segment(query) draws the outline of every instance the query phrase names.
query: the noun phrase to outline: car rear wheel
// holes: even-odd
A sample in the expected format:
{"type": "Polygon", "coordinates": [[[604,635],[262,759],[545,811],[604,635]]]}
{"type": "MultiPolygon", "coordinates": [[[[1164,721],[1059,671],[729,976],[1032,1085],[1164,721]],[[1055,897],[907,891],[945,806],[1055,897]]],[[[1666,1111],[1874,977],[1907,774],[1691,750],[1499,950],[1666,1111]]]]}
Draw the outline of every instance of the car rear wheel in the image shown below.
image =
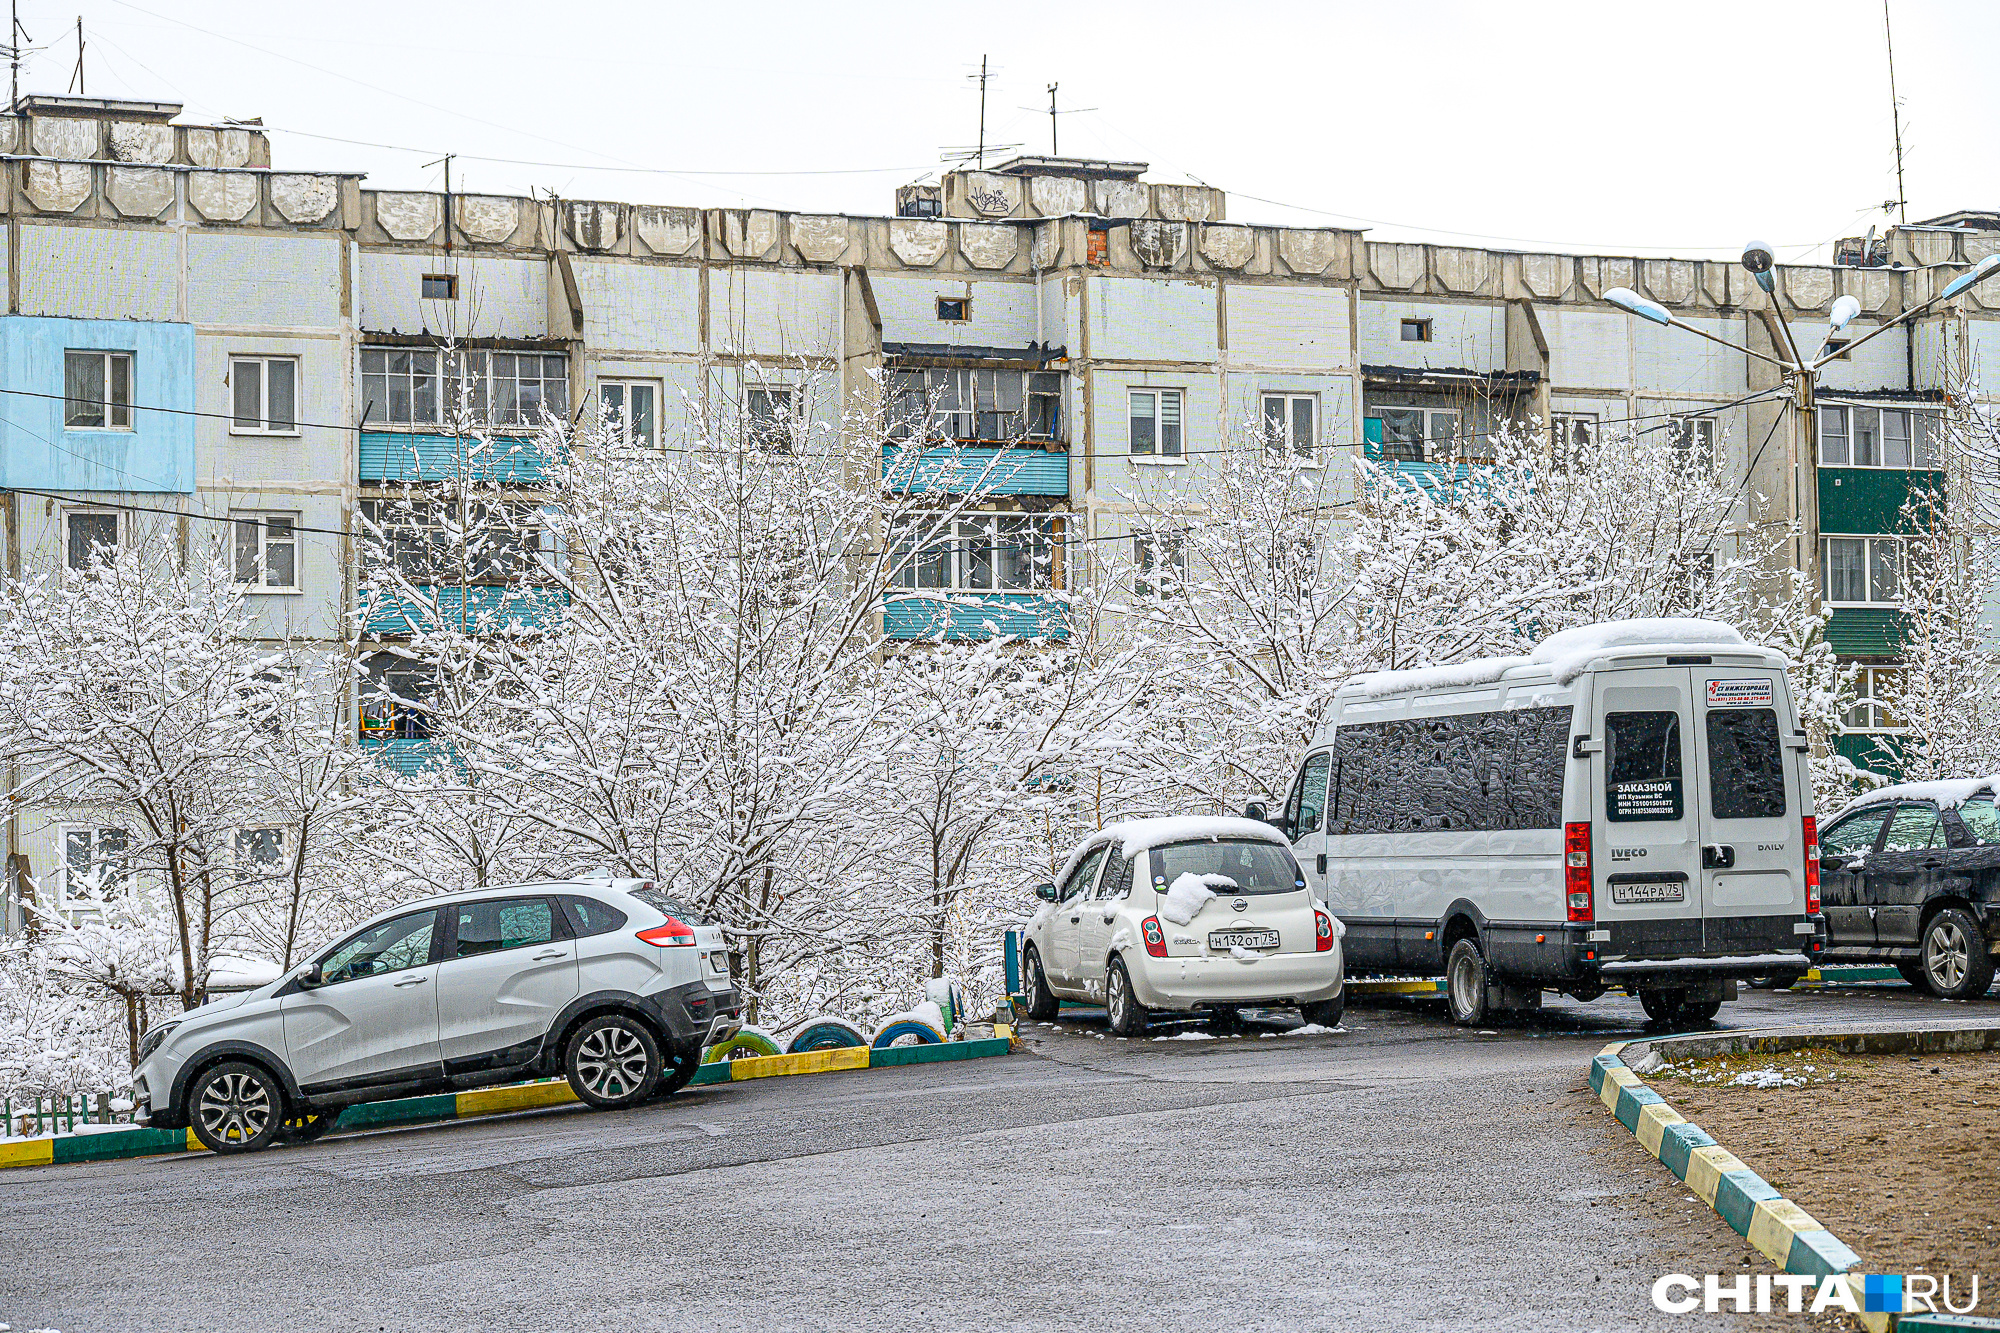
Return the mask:
{"type": "Polygon", "coordinates": [[[1463,1026],[1476,1026],[1488,1020],[1490,1012],[1487,1000],[1487,966],[1476,942],[1470,938],[1462,938],[1453,945],[1447,959],[1447,999],[1452,1021],[1463,1026]]]}
{"type": "Polygon", "coordinates": [[[1779,991],[1790,990],[1801,978],[1801,974],[1791,973],[1783,973],[1750,978],[1749,985],[1754,989],[1779,991]]]}
{"type": "Polygon", "coordinates": [[[567,1079],[580,1100],[600,1109],[620,1108],[643,1102],[655,1092],[665,1072],[665,1062],[657,1039],[643,1022],[624,1014],[601,1015],[582,1024],[571,1037],[566,1047],[564,1067],[567,1079]]]}
{"type": "Polygon", "coordinates": [[[1908,984],[1920,990],[1927,990],[1928,986],[1924,964],[1920,961],[1900,961],[1893,964],[1908,984]]]}
{"type": "Polygon", "coordinates": [[[1301,1005],[1300,1011],[1303,1022],[1330,1028],[1338,1026],[1344,1014],[1344,992],[1340,995],[1328,1000],[1301,1005]]]}
{"type": "Polygon", "coordinates": [[[1238,1008],[1230,1005],[1213,1006],[1208,1012],[1206,1026],[1211,1033],[1220,1036],[1234,1035],[1242,1031],[1242,1018],[1238,1008]]]}
{"type": "Polygon", "coordinates": [[[1994,963],[1976,923],[1969,913],[1951,906],[1940,911],[1928,923],[1923,937],[1922,960],[1926,988],[1940,998],[1957,1000],[1982,996],[1991,985],[1994,977],[1994,963]]]}
{"type": "Polygon", "coordinates": [[[653,1094],[654,1099],[663,1099],[671,1096],[687,1086],[703,1063],[701,1049],[697,1046],[674,1051],[668,1058],[666,1070],[653,1094]]]}
{"type": "Polygon", "coordinates": [[[1043,966],[1038,951],[1030,945],[1023,954],[1022,964],[1024,989],[1027,997],[1027,1015],[1032,1019],[1046,1022],[1056,1017],[1060,1003],[1048,986],[1043,966]]]}
{"type": "Polygon", "coordinates": [[[1712,1022],[1719,1012],[1723,1002],[1719,999],[1692,1001],[1683,1004],[1678,1011],[1677,1022],[1684,1025],[1712,1022]]]}
{"type": "Polygon", "coordinates": [[[226,1061],[202,1073],[188,1093],[188,1121],[200,1142],[212,1152],[226,1154],[262,1150],[279,1141],[285,1118],[284,1093],[276,1078],[260,1066],[242,1061],[226,1061]]]}
{"type": "Polygon", "coordinates": [[[1684,992],[1677,990],[1650,990],[1641,992],[1639,999],[1650,1022],[1667,1025],[1677,1022],[1682,1011],[1684,1002],[1684,992]]]}
{"type": "Polygon", "coordinates": [[[1129,976],[1121,960],[1113,958],[1108,965],[1106,983],[1106,1007],[1111,1031],[1118,1036],[1129,1037],[1141,1035],[1145,1032],[1150,1014],[1135,998],[1129,976]]]}
{"type": "Polygon", "coordinates": [[[292,1145],[303,1145],[316,1141],[331,1130],[340,1113],[336,1110],[331,1112],[302,1114],[286,1120],[281,1127],[278,1137],[281,1142],[292,1145]]]}

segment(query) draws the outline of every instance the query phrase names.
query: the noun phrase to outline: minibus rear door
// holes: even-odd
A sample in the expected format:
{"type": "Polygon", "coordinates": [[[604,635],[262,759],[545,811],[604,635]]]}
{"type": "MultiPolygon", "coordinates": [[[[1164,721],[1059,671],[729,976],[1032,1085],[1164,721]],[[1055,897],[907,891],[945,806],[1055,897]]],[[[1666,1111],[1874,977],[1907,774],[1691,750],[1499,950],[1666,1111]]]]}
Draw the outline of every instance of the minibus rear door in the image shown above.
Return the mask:
{"type": "Polygon", "coordinates": [[[1697,953],[1701,946],[1701,814],[1688,777],[1695,771],[1689,670],[1680,666],[1603,671],[1596,676],[1594,709],[1603,740],[1592,769],[1594,916],[1615,929],[1605,949],[1606,956],[1671,957],[1697,953]]]}
{"type": "MultiPolygon", "coordinates": [[[[1699,773],[1705,775],[1690,799],[1701,806],[1703,834],[1702,911],[1708,922],[1708,953],[1752,952],[1772,947],[1771,916],[1802,917],[1805,911],[1803,815],[1811,812],[1799,787],[1798,766],[1789,762],[1785,746],[1793,730],[1781,674],[1776,668],[1713,666],[1692,669],[1693,698],[1700,723],[1694,738],[1699,773]]],[[[1789,944],[1789,925],[1776,934],[1789,944]]]]}

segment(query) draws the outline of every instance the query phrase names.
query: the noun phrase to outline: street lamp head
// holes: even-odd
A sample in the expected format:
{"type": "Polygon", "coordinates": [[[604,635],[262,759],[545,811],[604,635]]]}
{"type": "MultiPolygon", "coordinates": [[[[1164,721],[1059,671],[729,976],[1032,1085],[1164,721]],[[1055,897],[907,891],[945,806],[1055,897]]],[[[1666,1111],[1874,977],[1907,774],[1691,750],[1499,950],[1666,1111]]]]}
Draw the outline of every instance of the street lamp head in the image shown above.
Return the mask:
{"type": "Polygon", "coordinates": [[[1672,323],[1672,317],[1665,308],[1652,301],[1640,296],[1629,288],[1618,287],[1607,290],[1603,295],[1606,301],[1644,319],[1664,326],[1672,323]]]}
{"type": "Polygon", "coordinates": [[[1860,313],[1860,303],[1853,295],[1843,295],[1834,301],[1831,308],[1830,317],[1829,335],[1839,332],[1860,313]]]}
{"type": "Polygon", "coordinates": [[[1762,290],[1768,293],[1774,290],[1773,272],[1775,257],[1772,247],[1766,242],[1753,240],[1747,243],[1743,251],[1741,261],[1746,270],[1751,273],[1762,290]]]}
{"type": "Polygon", "coordinates": [[[1964,291],[2000,270],[2000,252],[1987,256],[1971,269],[1948,283],[1940,294],[1939,299],[1948,299],[1964,291]]]}

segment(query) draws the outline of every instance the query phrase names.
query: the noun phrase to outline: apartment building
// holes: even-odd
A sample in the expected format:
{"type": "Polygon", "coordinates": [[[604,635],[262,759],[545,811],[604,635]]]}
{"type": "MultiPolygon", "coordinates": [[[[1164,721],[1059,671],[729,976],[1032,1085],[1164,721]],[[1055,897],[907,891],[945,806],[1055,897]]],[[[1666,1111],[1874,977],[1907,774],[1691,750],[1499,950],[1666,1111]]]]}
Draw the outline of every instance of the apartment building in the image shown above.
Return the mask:
{"type": "MultiPolygon", "coordinates": [[[[1849,338],[1929,297],[1941,283],[2000,244],[1993,218],[1970,213],[1893,231],[1845,267],[1781,267],[1768,296],[1733,262],[1519,252],[1370,240],[1362,231],[1235,223],[1218,189],[1146,182],[1143,163],[1031,157],[898,190],[892,214],[872,217],[366,189],[358,174],[279,171],[255,126],[181,124],[174,104],[35,96],[0,121],[8,311],[0,324],[0,466],[7,570],[85,562],[91,549],[162,529],[221,534],[266,634],[305,640],[330,663],[388,676],[399,668],[384,648],[412,628],[406,608],[357,607],[356,521],[408,483],[476,475],[531,489],[546,467],[531,438],[539,412],[614,408],[637,443],[672,440],[694,412],[735,412],[761,430],[807,419],[834,428],[847,395],[880,393],[907,428],[886,455],[944,434],[963,448],[922,471],[927,487],[979,472],[986,488],[971,535],[919,560],[883,613],[889,634],[1067,636],[1057,542],[1083,536],[1125,553],[1137,577],[1180,558],[1168,531],[1201,505],[1228,452],[1275,441],[1325,466],[1322,503],[1351,500],[1355,451],[1424,477],[1462,468],[1505,422],[1543,421],[1560,436],[1638,419],[1686,447],[1714,448],[1744,485],[1743,523],[1799,522],[1796,564],[1820,580],[1843,656],[1893,670],[1895,512],[1937,469],[1934,421],[1949,383],[2000,396],[2000,286],[1976,290],[1836,362],[1821,387],[1819,457],[1772,401],[1739,402],[1775,382],[1759,361],[1623,314],[1602,295],[1628,286],[1712,333],[1769,350],[1781,319],[1815,340],[1839,295],[1862,304],[1849,338]],[[501,438],[473,455],[446,421],[463,392],[501,438]]],[[[42,870],[88,869],[119,833],[70,811],[15,824],[8,849],[42,870]]],[[[422,718],[355,705],[354,736],[394,759],[423,753],[422,718]]],[[[1864,696],[1842,745],[1858,755],[1894,722],[1864,696]]],[[[468,605],[496,595],[500,567],[453,584],[468,605]]],[[[421,513],[398,538],[420,564],[421,513]]]]}

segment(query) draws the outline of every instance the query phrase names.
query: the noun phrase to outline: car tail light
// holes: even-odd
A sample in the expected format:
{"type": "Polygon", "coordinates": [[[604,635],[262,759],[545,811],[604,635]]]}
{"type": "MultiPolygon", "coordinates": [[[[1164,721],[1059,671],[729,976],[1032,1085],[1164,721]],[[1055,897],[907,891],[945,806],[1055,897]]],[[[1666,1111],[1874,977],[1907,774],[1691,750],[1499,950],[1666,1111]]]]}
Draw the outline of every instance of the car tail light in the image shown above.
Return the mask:
{"type": "Polygon", "coordinates": [[[1162,926],[1157,917],[1148,917],[1142,923],[1142,933],[1147,953],[1154,957],[1167,957],[1167,949],[1162,926]]]}
{"type": "Polygon", "coordinates": [[[1591,922],[1594,918],[1592,880],[1590,823],[1574,822],[1565,824],[1565,885],[1568,920],[1572,922],[1591,922]]]}
{"type": "Polygon", "coordinates": [[[1332,920],[1326,912],[1315,910],[1315,948],[1319,953],[1332,950],[1334,938],[1334,932],[1332,920]]]}
{"type": "Polygon", "coordinates": [[[685,923],[670,916],[663,924],[637,932],[637,937],[643,941],[658,947],[693,946],[696,942],[695,930],[685,923]]]}
{"type": "Polygon", "coordinates": [[[1818,843],[1816,816],[1806,814],[1803,818],[1805,854],[1806,911],[1809,916],[1821,913],[1820,850],[1818,843]]]}

